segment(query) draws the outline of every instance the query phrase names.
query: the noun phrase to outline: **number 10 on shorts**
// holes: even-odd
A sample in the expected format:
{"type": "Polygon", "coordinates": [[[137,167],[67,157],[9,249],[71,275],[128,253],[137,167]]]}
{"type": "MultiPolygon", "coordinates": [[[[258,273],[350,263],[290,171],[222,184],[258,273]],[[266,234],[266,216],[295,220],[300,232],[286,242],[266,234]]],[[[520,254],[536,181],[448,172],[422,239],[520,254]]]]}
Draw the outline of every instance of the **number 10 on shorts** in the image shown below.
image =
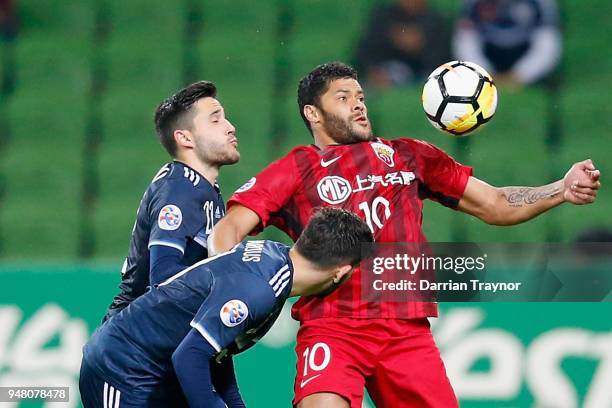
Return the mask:
{"type": "Polygon", "coordinates": [[[314,344],[311,349],[310,347],[306,348],[303,354],[304,360],[304,365],[303,376],[306,377],[309,369],[316,372],[324,370],[328,365],[330,361],[331,357],[331,351],[328,345],[322,342],[319,342],[314,344]],[[322,359],[319,357],[322,352],[322,359]],[[318,364],[317,361],[322,361],[318,364]]]}

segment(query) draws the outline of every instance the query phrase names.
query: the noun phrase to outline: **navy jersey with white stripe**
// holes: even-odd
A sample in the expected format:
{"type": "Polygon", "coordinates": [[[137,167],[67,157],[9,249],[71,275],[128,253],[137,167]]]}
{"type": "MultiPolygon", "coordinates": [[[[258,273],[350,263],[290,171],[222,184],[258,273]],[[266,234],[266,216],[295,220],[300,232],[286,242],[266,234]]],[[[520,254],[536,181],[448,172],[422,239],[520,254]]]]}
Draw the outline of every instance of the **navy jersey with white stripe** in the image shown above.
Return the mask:
{"type": "Polygon", "coordinates": [[[122,280],[120,286],[120,292],[113,300],[107,313],[107,317],[115,314],[144,293],[149,283],[150,256],[149,249],[152,245],[163,245],[177,249],[183,253],[181,264],[186,267],[207,257],[206,241],[214,225],[224,215],[225,207],[217,185],[212,185],[201,175],[183,163],[173,162],[165,165],[161,168],[146,191],[139,206],[127,257],[122,268],[122,280]]]}
{"type": "Polygon", "coordinates": [[[271,241],[243,241],[230,251],[204,260],[180,272],[161,284],[154,287],[96,330],[84,350],[84,362],[101,376],[117,386],[132,389],[136,387],[149,393],[163,392],[163,385],[173,373],[171,358],[173,352],[193,326],[221,355],[240,353],[250,347],[269,330],[279,315],[292,287],[293,273],[288,246],[271,241]]]}

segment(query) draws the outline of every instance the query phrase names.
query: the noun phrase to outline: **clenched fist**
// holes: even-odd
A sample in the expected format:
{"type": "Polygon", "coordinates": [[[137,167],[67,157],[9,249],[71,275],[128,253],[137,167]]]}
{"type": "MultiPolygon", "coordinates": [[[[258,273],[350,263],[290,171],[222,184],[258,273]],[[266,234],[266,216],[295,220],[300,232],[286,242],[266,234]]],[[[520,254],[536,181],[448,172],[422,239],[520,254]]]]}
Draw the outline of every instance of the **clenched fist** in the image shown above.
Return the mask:
{"type": "Polygon", "coordinates": [[[565,201],[578,205],[589,204],[594,202],[601,184],[600,180],[600,171],[596,169],[592,161],[589,159],[574,164],[565,175],[563,181],[564,186],[563,195],[565,201]]]}

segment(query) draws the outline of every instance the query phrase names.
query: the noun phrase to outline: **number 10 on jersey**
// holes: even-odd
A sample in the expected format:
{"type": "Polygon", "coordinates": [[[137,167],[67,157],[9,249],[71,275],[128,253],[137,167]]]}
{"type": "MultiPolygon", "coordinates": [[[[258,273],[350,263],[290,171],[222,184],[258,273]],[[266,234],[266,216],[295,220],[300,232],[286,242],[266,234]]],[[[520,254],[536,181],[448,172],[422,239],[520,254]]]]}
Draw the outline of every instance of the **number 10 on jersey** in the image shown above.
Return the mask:
{"type": "Polygon", "coordinates": [[[364,218],[372,233],[375,233],[374,226],[378,229],[382,229],[384,222],[390,218],[391,214],[390,204],[388,200],[383,197],[378,196],[370,203],[366,201],[360,203],[358,207],[364,214],[364,218]],[[378,214],[382,213],[383,215],[383,221],[378,214]]]}

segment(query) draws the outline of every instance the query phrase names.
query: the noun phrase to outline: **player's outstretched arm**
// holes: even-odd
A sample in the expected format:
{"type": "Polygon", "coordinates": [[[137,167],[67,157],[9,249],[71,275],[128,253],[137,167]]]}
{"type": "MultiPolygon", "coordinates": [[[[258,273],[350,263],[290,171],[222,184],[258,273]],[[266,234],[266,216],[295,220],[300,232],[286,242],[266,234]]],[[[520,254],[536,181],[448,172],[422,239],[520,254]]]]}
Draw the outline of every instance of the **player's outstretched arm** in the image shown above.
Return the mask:
{"type": "Polygon", "coordinates": [[[536,187],[494,187],[474,177],[470,177],[464,194],[459,202],[458,209],[493,225],[514,225],[527,221],[548,210],[566,202],[578,205],[589,204],[595,201],[600,184],[600,173],[590,159],[581,162],[575,163],[561,180],[544,186],[536,187]]]}
{"type": "Polygon", "coordinates": [[[209,256],[224,252],[229,250],[242,240],[259,224],[260,220],[259,216],[252,210],[242,205],[236,204],[230,208],[226,214],[215,226],[208,239],[208,252],[209,256]]]}

